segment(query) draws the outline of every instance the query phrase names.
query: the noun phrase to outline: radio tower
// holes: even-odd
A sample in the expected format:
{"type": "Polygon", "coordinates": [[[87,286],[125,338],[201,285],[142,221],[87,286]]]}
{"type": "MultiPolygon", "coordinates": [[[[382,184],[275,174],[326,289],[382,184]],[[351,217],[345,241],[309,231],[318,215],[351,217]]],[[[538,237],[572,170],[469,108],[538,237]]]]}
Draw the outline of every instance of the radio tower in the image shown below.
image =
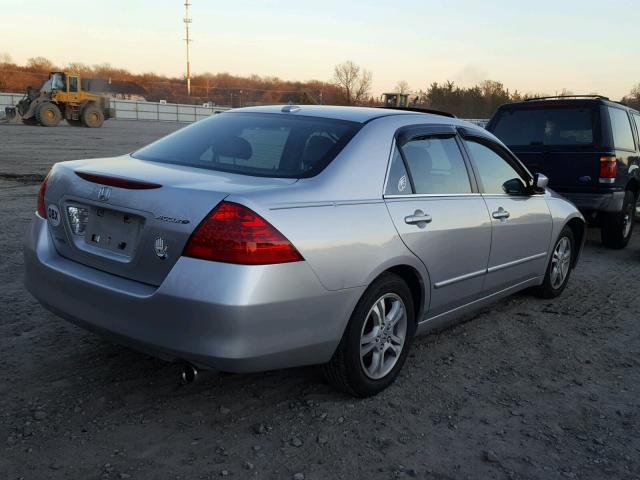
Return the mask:
{"type": "Polygon", "coordinates": [[[189,9],[190,5],[189,0],[185,0],[185,16],[183,20],[185,24],[186,38],[184,39],[186,44],[186,50],[187,72],[187,87],[188,95],[191,96],[191,89],[190,66],[190,54],[189,45],[192,40],[189,33],[189,26],[192,20],[189,16],[189,9]]]}

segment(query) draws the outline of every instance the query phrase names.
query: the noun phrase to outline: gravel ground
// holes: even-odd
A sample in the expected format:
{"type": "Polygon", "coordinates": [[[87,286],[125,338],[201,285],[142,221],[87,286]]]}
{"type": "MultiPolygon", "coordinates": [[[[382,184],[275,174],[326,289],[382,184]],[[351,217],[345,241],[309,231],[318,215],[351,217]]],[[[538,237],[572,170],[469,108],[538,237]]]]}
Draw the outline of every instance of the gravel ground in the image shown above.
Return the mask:
{"type": "Polygon", "coordinates": [[[219,477],[289,479],[423,478],[428,479],[639,479],[640,471],[640,301],[635,289],[640,273],[640,234],[621,252],[601,248],[596,230],[590,232],[583,257],[562,297],[554,301],[539,300],[523,293],[501,302],[447,331],[417,339],[399,381],[374,399],[356,400],[332,391],[314,367],[248,375],[208,374],[197,385],[178,386],[179,366],[159,361],[110,343],[65,322],[44,310],[23,288],[21,244],[24,230],[35,207],[36,179],[56,160],[123,153],[179,127],[175,124],[108,121],[101,130],[0,125],[0,366],[0,479],[206,479],[219,477]]]}

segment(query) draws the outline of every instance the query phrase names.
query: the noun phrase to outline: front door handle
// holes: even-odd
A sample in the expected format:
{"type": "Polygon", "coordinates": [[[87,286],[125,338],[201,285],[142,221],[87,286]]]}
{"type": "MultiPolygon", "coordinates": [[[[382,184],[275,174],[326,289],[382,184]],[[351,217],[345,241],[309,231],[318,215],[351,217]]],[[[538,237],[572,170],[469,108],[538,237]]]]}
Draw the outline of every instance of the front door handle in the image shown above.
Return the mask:
{"type": "Polygon", "coordinates": [[[407,216],[404,218],[405,223],[412,225],[414,224],[420,227],[424,227],[428,223],[432,222],[432,217],[420,210],[416,210],[413,215],[407,216]]]}
{"type": "Polygon", "coordinates": [[[511,214],[507,211],[502,208],[504,207],[498,207],[500,208],[496,211],[492,212],[492,216],[494,219],[505,220],[509,218],[511,214]]]}

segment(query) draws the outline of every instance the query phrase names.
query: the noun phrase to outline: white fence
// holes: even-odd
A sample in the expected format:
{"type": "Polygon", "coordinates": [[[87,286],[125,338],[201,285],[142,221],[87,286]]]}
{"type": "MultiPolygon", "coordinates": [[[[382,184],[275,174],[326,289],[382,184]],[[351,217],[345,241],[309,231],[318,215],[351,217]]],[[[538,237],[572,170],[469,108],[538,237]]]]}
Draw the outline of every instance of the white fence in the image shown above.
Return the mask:
{"type": "Polygon", "coordinates": [[[147,102],[112,99],[111,106],[116,112],[115,118],[119,119],[130,120],[164,121],[181,122],[192,122],[200,120],[209,116],[215,113],[219,113],[230,109],[227,107],[207,107],[194,105],[178,104],[166,104],[147,102]]]}
{"type": "MultiPolygon", "coordinates": [[[[183,122],[188,123],[203,119],[213,114],[229,110],[229,107],[206,107],[194,105],[178,104],[165,104],[149,102],[123,100],[119,99],[111,99],[111,107],[115,109],[117,119],[128,120],[162,121],[175,122],[183,122]]],[[[0,93],[0,118],[4,113],[4,108],[10,106],[14,106],[23,98],[24,94],[6,93],[0,93]]],[[[484,128],[488,122],[488,119],[468,119],[466,120],[484,128]]]]}
{"type": "Polygon", "coordinates": [[[24,94],[6,93],[0,93],[0,117],[4,115],[4,111],[5,107],[14,106],[24,97],[24,94]]]}
{"type": "MultiPolygon", "coordinates": [[[[116,112],[115,118],[119,119],[128,120],[163,121],[174,122],[193,122],[207,117],[215,113],[218,113],[230,109],[227,107],[205,107],[196,105],[176,104],[169,103],[165,104],[150,102],[122,100],[120,99],[111,99],[111,108],[114,108],[116,112]]],[[[4,114],[5,107],[14,106],[23,98],[24,94],[6,93],[0,93],[0,117],[4,114]]]]}

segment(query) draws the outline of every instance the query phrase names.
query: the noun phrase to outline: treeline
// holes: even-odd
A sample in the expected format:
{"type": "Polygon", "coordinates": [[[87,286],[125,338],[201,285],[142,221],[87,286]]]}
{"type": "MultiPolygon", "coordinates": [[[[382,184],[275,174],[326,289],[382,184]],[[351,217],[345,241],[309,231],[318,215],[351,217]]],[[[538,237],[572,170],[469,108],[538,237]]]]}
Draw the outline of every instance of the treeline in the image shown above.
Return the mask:
{"type": "MultiPolygon", "coordinates": [[[[24,92],[28,85],[38,89],[48,76],[49,72],[59,70],[79,73],[85,77],[106,79],[112,93],[127,98],[143,97],[149,101],[165,100],[169,102],[198,104],[212,101],[215,105],[245,106],[282,103],[350,105],[380,105],[382,100],[371,95],[372,73],[349,61],[335,67],[330,81],[312,80],[304,82],[283,80],[277,77],[263,77],[256,75],[247,77],[232,75],[228,73],[206,73],[194,75],[191,82],[191,97],[187,93],[186,79],[149,73],[136,74],[106,63],[91,66],[81,63],[71,63],[59,66],[44,57],[30,58],[25,65],[17,65],[8,54],[0,54],[0,91],[24,92]]],[[[412,91],[406,81],[400,81],[393,90],[409,94],[409,103],[414,106],[450,112],[461,118],[488,118],[500,105],[542,95],[508,90],[501,82],[486,80],[473,87],[461,87],[450,81],[442,83],[434,82],[424,90],[412,91]]],[[[621,100],[636,108],[640,108],[640,84],[621,100]]],[[[573,93],[563,89],[560,95],[567,95],[573,93]]]]}
{"type": "Polygon", "coordinates": [[[460,87],[450,81],[440,84],[436,82],[432,83],[426,91],[419,91],[413,98],[414,105],[452,113],[461,118],[487,118],[492,115],[499,106],[505,103],[518,101],[537,96],[533,94],[522,95],[517,91],[512,92],[501,83],[496,81],[486,80],[475,86],[468,88],[460,87]]]}
{"type": "Polygon", "coordinates": [[[192,76],[191,83],[191,96],[188,95],[186,79],[149,73],[136,74],[124,69],[114,67],[107,63],[90,66],[82,63],[71,63],[64,65],[56,65],[45,57],[30,58],[25,65],[19,65],[13,62],[8,54],[0,55],[0,91],[15,92],[25,91],[28,85],[38,89],[46,79],[50,71],[65,71],[79,73],[84,77],[99,78],[111,83],[111,92],[123,96],[132,95],[144,97],[148,101],[165,100],[169,102],[197,104],[209,102],[219,105],[243,106],[292,102],[304,104],[345,104],[346,100],[340,87],[334,84],[317,80],[305,81],[288,81],[275,77],[263,77],[256,75],[245,77],[222,73],[213,74],[205,73],[192,76]]]}

